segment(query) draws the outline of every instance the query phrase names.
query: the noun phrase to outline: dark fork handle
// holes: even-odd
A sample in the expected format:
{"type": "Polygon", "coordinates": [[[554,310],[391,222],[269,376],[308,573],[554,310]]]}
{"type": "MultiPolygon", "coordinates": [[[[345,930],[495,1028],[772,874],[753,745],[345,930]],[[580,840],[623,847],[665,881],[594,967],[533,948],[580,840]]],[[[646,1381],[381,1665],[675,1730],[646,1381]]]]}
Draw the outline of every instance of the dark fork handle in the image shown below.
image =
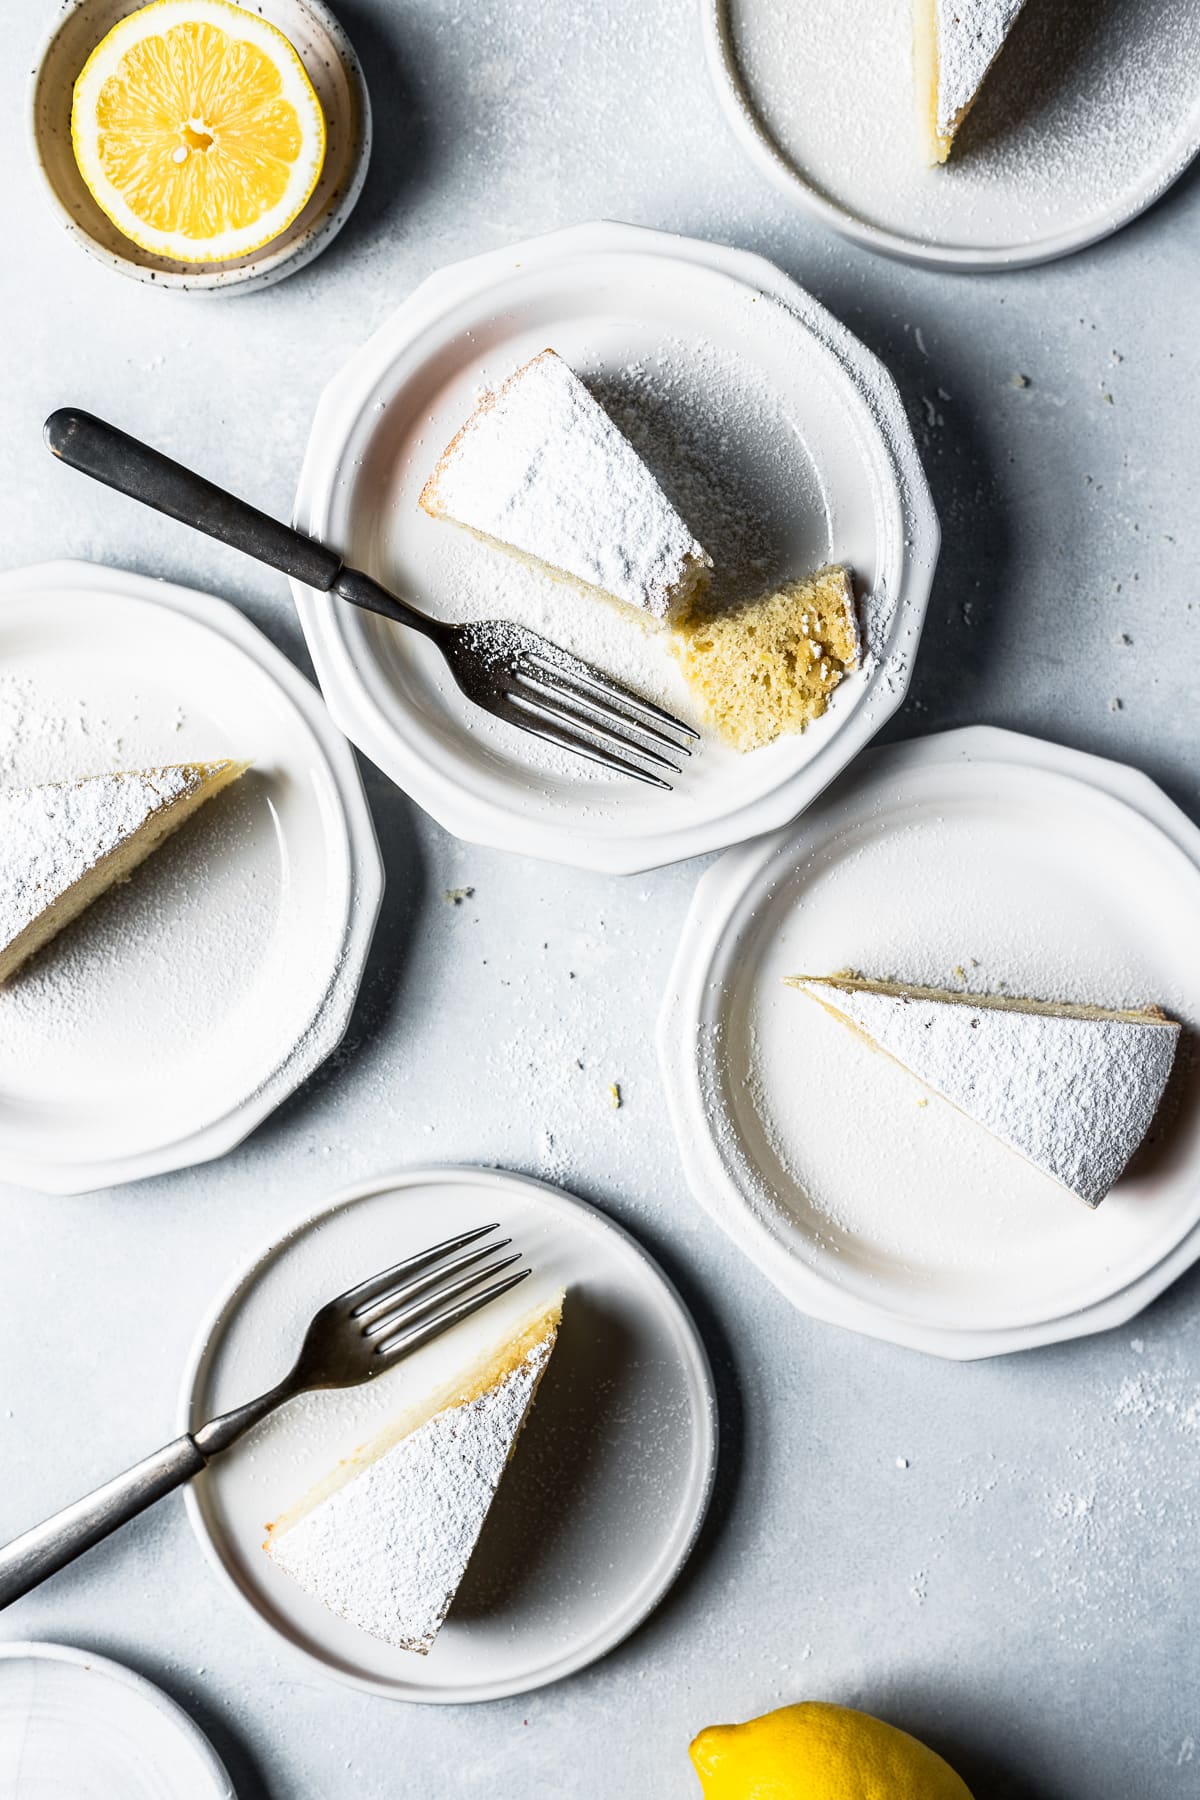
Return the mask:
{"type": "Polygon", "coordinates": [[[89,413],[61,406],[45,423],[45,440],[59,460],[115,490],[232,547],[310,587],[412,628],[444,645],[453,628],[423,614],[358,569],[347,569],[339,554],[243,501],[146,444],[89,413]]]}
{"type": "Polygon", "coordinates": [[[320,591],[332,590],[344,566],[337,553],[228,493],[158,451],[89,413],[68,408],[53,412],[43,427],[48,448],[62,461],[110,487],[251,556],[320,591]]]}
{"type": "Polygon", "coordinates": [[[349,603],[415,629],[444,644],[449,629],[421,613],[363,573],[345,566],[336,552],[266,514],[101,419],[77,409],[66,408],[49,415],[44,428],[46,442],[56,457],[74,468],[180,522],[185,523],[320,592],[331,592],[349,603]]]}

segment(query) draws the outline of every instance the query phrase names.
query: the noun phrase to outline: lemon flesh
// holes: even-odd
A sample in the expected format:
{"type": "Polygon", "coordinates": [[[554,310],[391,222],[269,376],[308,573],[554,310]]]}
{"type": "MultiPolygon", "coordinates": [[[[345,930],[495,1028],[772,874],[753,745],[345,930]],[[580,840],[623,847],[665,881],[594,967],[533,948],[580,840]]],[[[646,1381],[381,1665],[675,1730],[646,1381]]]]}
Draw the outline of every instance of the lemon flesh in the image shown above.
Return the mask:
{"type": "Polygon", "coordinates": [[[71,140],[81,175],[97,204],[122,233],[146,251],[180,262],[211,263],[244,256],[277,238],[305,207],[320,177],[327,131],[319,102],[296,50],[275,26],[228,0],[156,0],[121,20],[94,50],[74,86],[71,140]]]}
{"type": "Polygon", "coordinates": [[[943,1759],[910,1735],[861,1712],[827,1703],[808,1702],[779,1709],[742,1724],[710,1727],[700,1733],[689,1748],[707,1800],[972,1800],[968,1788],[943,1759]]]}

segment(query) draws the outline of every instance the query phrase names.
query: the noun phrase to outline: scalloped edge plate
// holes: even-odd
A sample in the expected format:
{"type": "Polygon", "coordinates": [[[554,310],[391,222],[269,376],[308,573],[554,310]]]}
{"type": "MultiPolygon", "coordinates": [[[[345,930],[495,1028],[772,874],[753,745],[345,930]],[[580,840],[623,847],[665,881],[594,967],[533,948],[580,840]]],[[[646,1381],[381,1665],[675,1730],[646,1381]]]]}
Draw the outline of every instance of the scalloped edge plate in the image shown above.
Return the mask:
{"type": "Polygon", "coordinates": [[[997,780],[1008,769],[1086,785],[1111,819],[1113,832],[1150,830],[1162,837],[1164,854],[1187,866],[1188,878],[1200,875],[1200,832],[1148,777],[1124,765],[1027,736],[988,727],[971,727],[872,750],[826,797],[809,820],[728,853],[700,879],[683,931],[659,1017],[657,1045],[668,1108],[687,1179],[695,1199],[792,1302],[813,1318],[951,1359],[965,1360],[1069,1340],[1127,1323],[1200,1256],[1200,1170],[1194,1173],[1178,1216],[1148,1248],[1153,1260],[1130,1279],[1113,1267],[1110,1288],[1082,1305],[1066,1300],[1069,1270],[1063,1275],[1063,1304],[1022,1310],[1022,1296],[1009,1291],[1005,1323],[980,1327],[963,1321],[969,1309],[939,1295],[931,1302],[918,1293],[902,1312],[872,1298],[868,1282],[835,1278],[836,1257],[803,1255],[808,1240],[792,1241],[755,1186],[753,1160],[724,1109],[719,1113],[736,1140],[732,1146],[714,1122],[714,1102],[706,1082],[706,1045],[717,1042],[737,945],[769,898],[775,877],[830,834],[843,837],[861,815],[877,826],[899,784],[978,763],[982,780],[997,780]]]}
{"type": "Polygon", "coordinates": [[[381,417],[432,368],[471,367],[522,332],[525,316],[536,318],[547,290],[573,327],[613,339],[612,319],[638,318],[638,296],[650,293],[676,332],[698,331],[703,318],[744,334],[748,308],[765,299],[775,310],[769,334],[761,317],[755,336],[781,369],[799,360],[820,373],[812,404],[827,406],[826,429],[853,449],[855,477],[828,495],[836,515],[870,512],[877,563],[873,591],[885,616],[874,664],[810,732],[742,758],[733,783],[698,799],[704,745],[688,772],[689,790],[655,795],[633,783],[561,782],[550,797],[536,767],[497,771],[497,758],[472,734],[468,705],[453,691],[415,685],[430,647],[419,643],[412,650],[416,703],[391,682],[370,633],[377,627],[342,602],[292,582],[301,622],[329,709],[350,738],[444,827],[471,842],[608,873],[635,873],[738,843],[793,818],[837,775],[903,701],[926,610],[940,539],[936,516],[897,388],[882,364],[815,300],[764,258],[721,246],[624,225],[599,223],[572,228],[452,265],[429,277],[328,385],[315,415],[294,509],[298,527],[353,554],[355,489],[381,417]]]}
{"type": "MultiPolygon", "coordinates": [[[[77,1194],[167,1172],[218,1157],[237,1145],[324,1061],[344,1036],[357,995],[383,894],[383,867],[354,752],[333,724],[315,688],[262,633],[231,604],[196,591],[100,565],[65,560],[0,574],[0,618],[8,605],[29,597],[84,596],[100,617],[107,599],[131,602],[179,614],[253,664],[260,677],[280,690],[313,754],[295,774],[298,781],[319,780],[325,810],[324,829],[343,845],[341,870],[330,869],[330,879],[340,884],[341,923],[336,947],[321,975],[322,993],[311,1016],[280,1059],[258,1069],[239,1101],[215,1119],[207,1117],[204,1094],[197,1094],[197,1125],[164,1143],[123,1152],[77,1152],[66,1158],[52,1124],[39,1150],[0,1156],[0,1179],[49,1193],[77,1194]]],[[[136,680],[136,650],[130,676],[136,680]]]]}

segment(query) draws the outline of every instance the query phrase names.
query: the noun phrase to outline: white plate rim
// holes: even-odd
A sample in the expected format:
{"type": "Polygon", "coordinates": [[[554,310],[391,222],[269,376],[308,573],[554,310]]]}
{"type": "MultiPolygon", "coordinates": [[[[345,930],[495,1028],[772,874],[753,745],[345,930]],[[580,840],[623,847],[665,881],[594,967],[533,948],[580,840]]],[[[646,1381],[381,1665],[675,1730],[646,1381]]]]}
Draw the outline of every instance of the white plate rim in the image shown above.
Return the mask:
{"type": "Polygon", "coordinates": [[[762,171],[804,211],[848,241],[900,261],[941,270],[979,273],[1030,268],[1076,253],[1113,235],[1155,204],[1182,177],[1200,150],[1200,95],[1172,145],[1126,196],[1122,206],[1020,247],[935,245],[873,224],[820,193],[804,177],[775,142],[755,106],[739,70],[728,18],[728,0],[698,0],[705,57],[723,114],[735,137],[762,171]]]}
{"type": "MultiPolygon", "coordinates": [[[[1200,1223],[1187,1228],[1157,1263],[1130,1282],[1117,1278],[1107,1296],[1059,1316],[981,1330],[928,1324],[848,1294],[790,1254],[751,1211],[715,1149],[706,1122],[695,1049],[710,961],[738,904],[767,863],[793,840],[787,829],[731,851],[700,878],[683,928],[658,1019],[657,1052],[673,1131],[690,1190],[701,1206],[782,1293],[811,1317],[904,1347],[964,1361],[1068,1341],[1128,1323],[1200,1257],[1200,1223]]],[[[891,773],[971,762],[1005,763],[1068,777],[1114,799],[1154,827],[1200,869],[1200,832],[1148,776],[1125,764],[1024,734],[987,726],[970,726],[875,748],[857,763],[853,778],[886,769],[891,773]]]]}
{"type": "Polygon", "coordinates": [[[241,1101],[223,1116],[170,1143],[130,1155],[75,1161],[58,1160],[52,1155],[6,1159],[2,1179],[56,1196],[81,1194],[209,1161],[226,1153],[246,1137],[324,1062],[345,1034],[353,1009],[382,900],[384,873],[376,835],[352,749],[334,725],[313,686],[267,637],[229,602],[180,585],[81,560],[61,560],[0,572],[0,610],[8,599],[42,591],[66,590],[134,600],[171,609],[230,642],[280,688],[308,729],[326,765],[340,809],[347,854],[346,922],[340,957],[317,1013],[283,1060],[241,1101]]]}
{"type": "Polygon", "coordinates": [[[631,1233],[595,1205],[550,1182],[495,1167],[447,1164],[398,1169],[356,1182],[277,1232],[240,1266],[209,1313],[196,1338],[184,1370],[177,1412],[179,1430],[185,1434],[195,1428],[194,1402],[211,1352],[219,1341],[229,1320],[268,1263],[319,1223],[369,1197],[411,1187],[468,1181],[493,1192],[532,1190],[567,1213],[578,1211],[617,1237],[657,1282],[686,1356],[690,1386],[703,1403],[693,1409],[692,1482],[688,1520],[652,1585],[645,1587],[636,1603],[617,1613],[615,1621],[586,1644],[542,1668],[533,1681],[520,1678],[415,1691],[388,1679],[371,1679],[326,1661],[278,1629],[234,1576],[209,1529],[193,1486],[184,1489],[184,1506],[204,1557],[221,1582],[289,1652],[325,1677],[364,1692],[413,1704],[448,1705],[486,1702],[531,1692],[570,1676],[606,1656],[650,1618],[678,1578],[694,1550],[708,1512],[716,1476],[719,1450],[718,1405],[710,1358],[691,1313],[668,1274],[631,1233]]]}
{"type": "Polygon", "coordinates": [[[844,325],[766,258],[719,244],[609,221],[574,226],[448,265],[426,278],[333,377],[317,405],[292,514],[298,528],[323,539],[331,497],[346,444],[388,364],[432,329],[453,306],[487,293],[518,266],[525,275],[582,257],[655,257],[720,276],[776,302],[830,359],[838,379],[850,385],[872,413],[879,454],[893,480],[888,499],[901,526],[900,577],[884,650],[869,673],[865,690],[817,755],[775,785],[716,815],[683,827],[629,835],[598,835],[573,829],[569,819],[531,820],[462,790],[456,781],[392,732],[358,675],[338,614],[342,604],[294,581],[291,585],[313,663],[330,711],[347,736],[445,828],[467,841],[604,873],[634,874],[726,847],[780,826],[812,802],[903,703],[926,612],[940,545],[939,523],[902,402],[891,373],[844,325]]]}
{"type": "Polygon", "coordinates": [[[0,1661],[28,1660],[67,1664],[95,1671],[152,1707],[177,1729],[200,1759],[211,1779],[214,1800],[236,1800],[234,1789],[228,1773],[208,1738],[194,1719],[176,1702],[148,1678],[111,1658],[73,1646],[34,1640],[16,1640],[0,1643],[0,1661]]]}

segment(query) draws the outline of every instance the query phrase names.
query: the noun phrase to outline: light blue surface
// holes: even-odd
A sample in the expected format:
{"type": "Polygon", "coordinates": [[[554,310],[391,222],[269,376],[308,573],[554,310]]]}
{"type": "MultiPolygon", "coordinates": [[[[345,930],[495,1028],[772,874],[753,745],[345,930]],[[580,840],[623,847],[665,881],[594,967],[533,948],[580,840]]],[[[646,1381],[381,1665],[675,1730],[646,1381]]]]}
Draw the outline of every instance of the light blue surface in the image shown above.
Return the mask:
{"type": "MultiPolygon", "coordinates": [[[[348,1182],[402,1161],[487,1160],[560,1178],[641,1234],[694,1304],[723,1383],[727,1453],[711,1527],[683,1582],[645,1630],[592,1671],[530,1698],[463,1712],[398,1708],[315,1678],[213,1582],[174,1502],[0,1618],[0,1635],[79,1641],[154,1676],[208,1728],[246,1800],[382,1800],[411,1795],[675,1797],[696,1792],[684,1747],[700,1725],[809,1695],[857,1702],[907,1725],[951,1754],[982,1800],[1161,1800],[1198,1791],[1200,1708],[1192,1652],[1200,1554],[1200,1277],[1190,1276],[1134,1326],[1101,1339],[1001,1362],[952,1367],[808,1323],[743,1262],[689,1201],[667,1129],[652,1049],[653,1016],[697,867],[619,882],[460,847],[367,770],[391,887],[351,1038],[329,1067],[243,1148],[211,1167],[93,1198],[53,1201],[10,1190],[0,1194],[0,1536],[13,1533],[166,1436],[192,1331],[230,1270],[271,1232],[348,1182]]],[[[233,597],[301,662],[304,654],[284,582],[52,465],[40,442],[44,414],[69,401],[109,416],[275,512],[287,513],[312,408],[327,378],[419,278],[448,259],[601,215],[710,236],[767,253],[806,284],[888,362],[904,393],[944,524],[944,552],[912,693],[893,737],[981,719],[1133,761],[1196,817],[1200,809],[1195,679],[1200,653],[1196,528],[1200,446],[1194,426],[1200,179],[1194,172],[1146,218],[1084,256],[1022,275],[958,277],[908,269],[848,248],[795,215],[734,147],[706,81],[694,8],[683,0],[622,0],[588,12],[546,0],[356,0],[341,10],[373,87],[379,135],[366,194],[344,237],[310,269],[260,297],[189,303],[126,284],[88,263],[43,209],[20,140],[25,78],[51,7],[19,0],[7,23],[0,79],[4,139],[0,516],[4,564],[91,555],[233,597]]]]}

